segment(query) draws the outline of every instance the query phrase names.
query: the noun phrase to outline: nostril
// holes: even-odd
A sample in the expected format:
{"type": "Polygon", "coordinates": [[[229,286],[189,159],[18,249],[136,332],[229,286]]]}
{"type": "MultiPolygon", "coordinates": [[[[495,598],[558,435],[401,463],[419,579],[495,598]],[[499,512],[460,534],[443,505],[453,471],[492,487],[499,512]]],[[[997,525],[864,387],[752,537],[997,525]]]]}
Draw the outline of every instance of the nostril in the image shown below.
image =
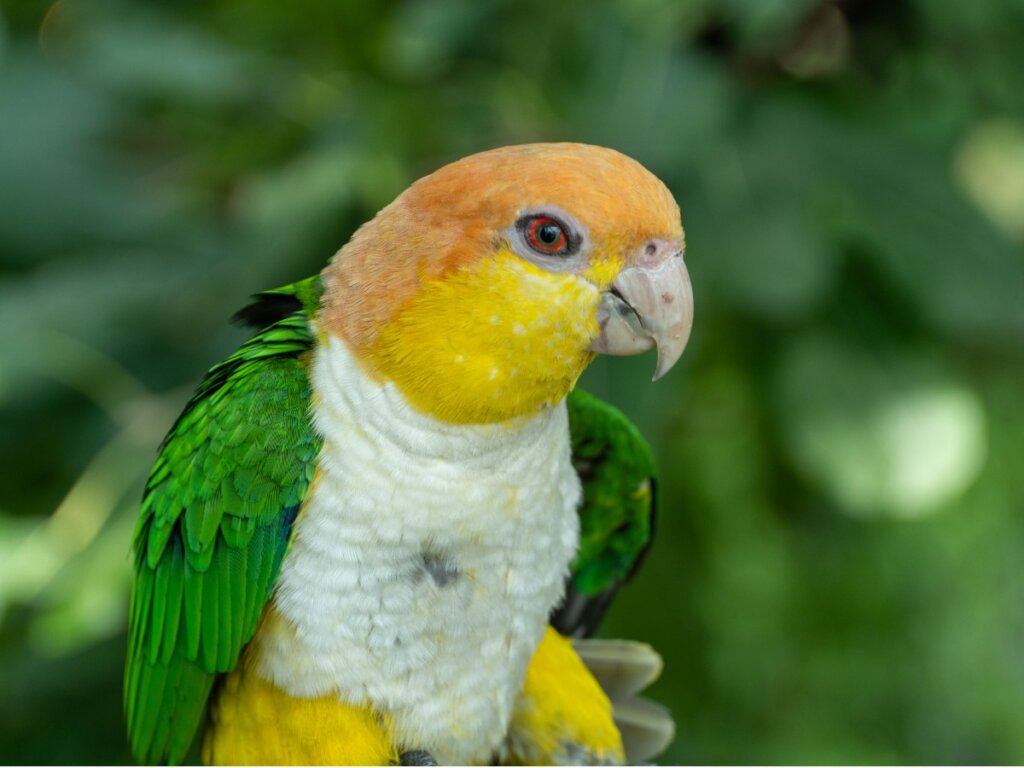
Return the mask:
{"type": "Polygon", "coordinates": [[[649,256],[653,256],[657,251],[657,244],[653,241],[649,241],[645,247],[645,254],[649,256]]]}

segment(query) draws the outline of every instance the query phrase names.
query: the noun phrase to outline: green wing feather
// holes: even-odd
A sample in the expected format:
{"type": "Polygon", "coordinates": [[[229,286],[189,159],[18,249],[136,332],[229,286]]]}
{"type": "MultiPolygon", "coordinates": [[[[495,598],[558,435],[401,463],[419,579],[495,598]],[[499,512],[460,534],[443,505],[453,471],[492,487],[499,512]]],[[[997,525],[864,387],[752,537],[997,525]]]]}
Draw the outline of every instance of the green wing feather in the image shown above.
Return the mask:
{"type": "Polygon", "coordinates": [[[632,576],[650,545],[653,533],[655,509],[656,475],[654,460],[649,446],[629,420],[618,410],[577,388],[567,398],[572,447],[572,460],[583,485],[583,499],[580,509],[581,539],[579,552],[572,566],[565,600],[552,617],[552,624],[565,635],[588,636],[595,630],[618,587],[632,576]]]}
{"type": "Polygon", "coordinates": [[[254,631],[288,545],[292,524],[311,480],[321,443],[309,420],[310,387],[304,357],[313,345],[307,317],[319,298],[319,279],[315,278],[257,296],[257,302],[239,316],[260,325],[261,306],[275,305],[266,319],[276,318],[226,360],[212,368],[165,439],[146,487],[133,542],[135,562],[124,695],[129,739],[134,756],[143,763],[182,761],[198,728],[216,675],[231,670],[254,631]]]}

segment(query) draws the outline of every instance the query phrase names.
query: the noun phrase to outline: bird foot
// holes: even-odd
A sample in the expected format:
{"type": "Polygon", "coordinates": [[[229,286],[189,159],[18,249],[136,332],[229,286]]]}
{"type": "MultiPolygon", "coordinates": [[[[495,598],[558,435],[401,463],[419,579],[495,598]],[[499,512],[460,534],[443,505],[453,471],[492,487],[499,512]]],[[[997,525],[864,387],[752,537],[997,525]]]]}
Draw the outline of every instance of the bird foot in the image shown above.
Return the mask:
{"type": "Polygon", "coordinates": [[[402,753],[399,757],[399,764],[403,766],[437,766],[438,764],[435,758],[426,750],[409,750],[402,753]]]}

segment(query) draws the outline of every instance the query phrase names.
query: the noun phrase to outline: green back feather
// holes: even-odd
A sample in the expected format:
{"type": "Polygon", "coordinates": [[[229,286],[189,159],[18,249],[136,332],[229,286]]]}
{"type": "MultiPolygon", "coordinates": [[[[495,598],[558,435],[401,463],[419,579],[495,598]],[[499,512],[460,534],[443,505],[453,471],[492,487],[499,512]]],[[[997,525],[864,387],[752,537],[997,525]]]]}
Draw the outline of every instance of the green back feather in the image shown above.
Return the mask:
{"type": "Polygon", "coordinates": [[[311,480],[321,442],[309,423],[310,386],[303,356],[313,345],[307,313],[315,306],[319,280],[313,279],[281,290],[303,295],[298,310],[267,326],[231,356],[210,371],[167,436],[147,484],[134,537],[135,573],[130,615],[124,704],[132,753],[142,762],[181,762],[192,743],[216,675],[231,670],[252,634],[274,583],[290,537],[291,526],[311,480]]]}

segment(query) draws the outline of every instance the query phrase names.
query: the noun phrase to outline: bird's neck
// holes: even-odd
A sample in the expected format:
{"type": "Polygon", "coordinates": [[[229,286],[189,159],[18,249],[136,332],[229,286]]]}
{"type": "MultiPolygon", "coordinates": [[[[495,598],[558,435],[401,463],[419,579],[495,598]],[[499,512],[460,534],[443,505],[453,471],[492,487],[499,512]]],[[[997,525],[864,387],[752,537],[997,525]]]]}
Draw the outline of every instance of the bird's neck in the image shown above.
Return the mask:
{"type": "Polygon", "coordinates": [[[516,449],[552,438],[552,433],[567,429],[564,406],[561,401],[553,406],[537,409],[535,413],[499,422],[479,424],[461,424],[441,420],[413,405],[394,382],[383,381],[361,362],[344,341],[326,333],[312,363],[312,378],[314,393],[314,415],[322,432],[330,431],[328,420],[347,425],[358,425],[358,429],[378,445],[398,450],[400,455],[422,459],[440,458],[454,462],[498,462],[514,445],[516,449]]]}
{"type": "Polygon", "coordinates": [[[562,402],[594,355],[587,348],[597,333],[596,309],[600,296],[594,283],[573,274],[552,275],[503,250],[437,280],[427,281],[367,339],[353,338],[337,317],[328,316],[324,325],[348,341],[365,370],[375,377],[393,383],[411,405],[441,421],[456,424],[479,424],[505,422],[538,415],[562,402]]]}

